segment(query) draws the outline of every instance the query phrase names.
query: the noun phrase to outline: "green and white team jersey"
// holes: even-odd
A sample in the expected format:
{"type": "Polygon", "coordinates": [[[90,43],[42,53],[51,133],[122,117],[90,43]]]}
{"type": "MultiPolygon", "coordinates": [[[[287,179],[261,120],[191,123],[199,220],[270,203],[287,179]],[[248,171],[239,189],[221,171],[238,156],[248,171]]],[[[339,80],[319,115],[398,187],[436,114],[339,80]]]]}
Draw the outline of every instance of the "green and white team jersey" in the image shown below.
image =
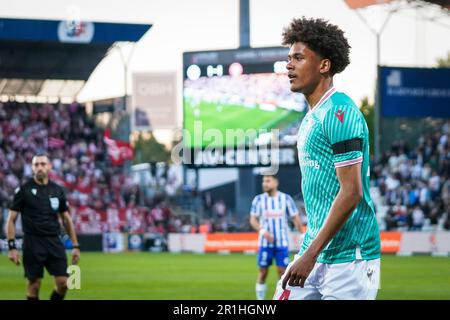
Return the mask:
{"type": "Polygon", "coordinates": [[[346,95],[331,88],[324,95],[314,108],[306,114],[299,129],[297,147],[302,179],[301,183],[308,223],[307,230],[299,254],[305,251],[321,229],[340,188],[335,168],[362,163],[362,178],[363,198],[342,228],[319,255],[317,262],[330,264],[348,262],[358,259],[368,260],[380,258],[380,236],[373,203],[370,197],[369,184],[370,175],[369,164],[369,135],[367,125],[361,112],[352,100],[346,95]]]}

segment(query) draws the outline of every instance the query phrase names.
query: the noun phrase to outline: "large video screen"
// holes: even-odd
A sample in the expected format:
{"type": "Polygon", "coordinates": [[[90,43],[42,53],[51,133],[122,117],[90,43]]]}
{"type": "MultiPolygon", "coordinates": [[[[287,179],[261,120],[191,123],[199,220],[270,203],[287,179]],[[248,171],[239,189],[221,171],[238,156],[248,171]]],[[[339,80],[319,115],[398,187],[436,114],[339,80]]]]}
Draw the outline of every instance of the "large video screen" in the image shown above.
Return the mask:
{"type": "Polygon", "coordinates": [[[291,93],[286,68],[288,49],[283,47],[273,47],[199,52],[188,52],[183,54],[183,75],[184,89],[183,93],[184,107],[184,144],[188,147],[238,147],[267,144],[276,133],[280,145],[290,146],[295,144],[299,124],[306,111],[306,104],[303,94],[291,93]]]}

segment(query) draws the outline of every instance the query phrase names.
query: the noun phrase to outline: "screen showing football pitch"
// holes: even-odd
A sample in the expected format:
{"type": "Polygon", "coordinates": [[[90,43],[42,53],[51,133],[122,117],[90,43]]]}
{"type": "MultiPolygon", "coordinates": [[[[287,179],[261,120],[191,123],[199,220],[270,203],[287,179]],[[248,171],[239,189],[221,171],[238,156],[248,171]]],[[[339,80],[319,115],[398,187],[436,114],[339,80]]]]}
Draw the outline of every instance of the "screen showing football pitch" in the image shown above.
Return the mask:
{"type": "Polygon", "coordinates": [[[273,48],[256,48],[198,52],[188,52],[183,54],[183,79],[184,129],[183,139],[185,147],[245,147],[253,145],[264,145],[276,141],[282,146],[295,145],[299,123],[306,111],[306,103],[303,95],[291,92],[286,68],[288,49],[281,47],[273,48]]]}

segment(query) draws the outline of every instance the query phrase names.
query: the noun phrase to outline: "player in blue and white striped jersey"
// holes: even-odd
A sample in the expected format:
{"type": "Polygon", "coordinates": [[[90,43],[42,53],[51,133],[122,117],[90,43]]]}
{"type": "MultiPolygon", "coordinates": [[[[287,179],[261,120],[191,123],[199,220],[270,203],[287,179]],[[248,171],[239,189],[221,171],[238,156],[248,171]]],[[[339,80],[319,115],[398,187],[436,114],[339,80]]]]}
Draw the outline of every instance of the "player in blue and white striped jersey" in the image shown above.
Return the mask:
{"type": "Polygon", "coordinates": [[[288,194],[278,191],[278,178],[274,175],[264,175],[262,185],[263,193],[256,196],[253,201],[250,213],[250,223],[253,228],[259,232],[259,242],[258,259],[259,273],[256,286],[256,295],[258,300],[264,300],[266,289],[266,280],[269,267],[272,263],[273,258],[275,258],[279,277],[283,274],[289,262],[288,237],[288,218],[291,218],[297,230],[301,232],[302,225],[300,219],[298,211],[294,202],[288,194]]]}

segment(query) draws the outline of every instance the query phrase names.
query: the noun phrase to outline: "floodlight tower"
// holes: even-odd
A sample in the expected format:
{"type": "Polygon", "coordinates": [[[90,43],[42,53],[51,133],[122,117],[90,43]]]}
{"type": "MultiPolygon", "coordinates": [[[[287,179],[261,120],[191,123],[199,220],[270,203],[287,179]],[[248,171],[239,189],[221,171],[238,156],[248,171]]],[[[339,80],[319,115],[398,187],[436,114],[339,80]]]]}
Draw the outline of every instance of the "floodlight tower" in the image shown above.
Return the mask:
{"type": "MultiPolygon", "coordinates": [[[[235,185],[235,204],[237,216],[239,218],[244,218],[248,213],[250,209],[252,200],[256,193],[256,180],[253,174],[253,167],[243,167],[238,169],[238,179],[235,185]]],[[[250,48],[250,0],[239,0],[239,48],[250,48]]]]}

